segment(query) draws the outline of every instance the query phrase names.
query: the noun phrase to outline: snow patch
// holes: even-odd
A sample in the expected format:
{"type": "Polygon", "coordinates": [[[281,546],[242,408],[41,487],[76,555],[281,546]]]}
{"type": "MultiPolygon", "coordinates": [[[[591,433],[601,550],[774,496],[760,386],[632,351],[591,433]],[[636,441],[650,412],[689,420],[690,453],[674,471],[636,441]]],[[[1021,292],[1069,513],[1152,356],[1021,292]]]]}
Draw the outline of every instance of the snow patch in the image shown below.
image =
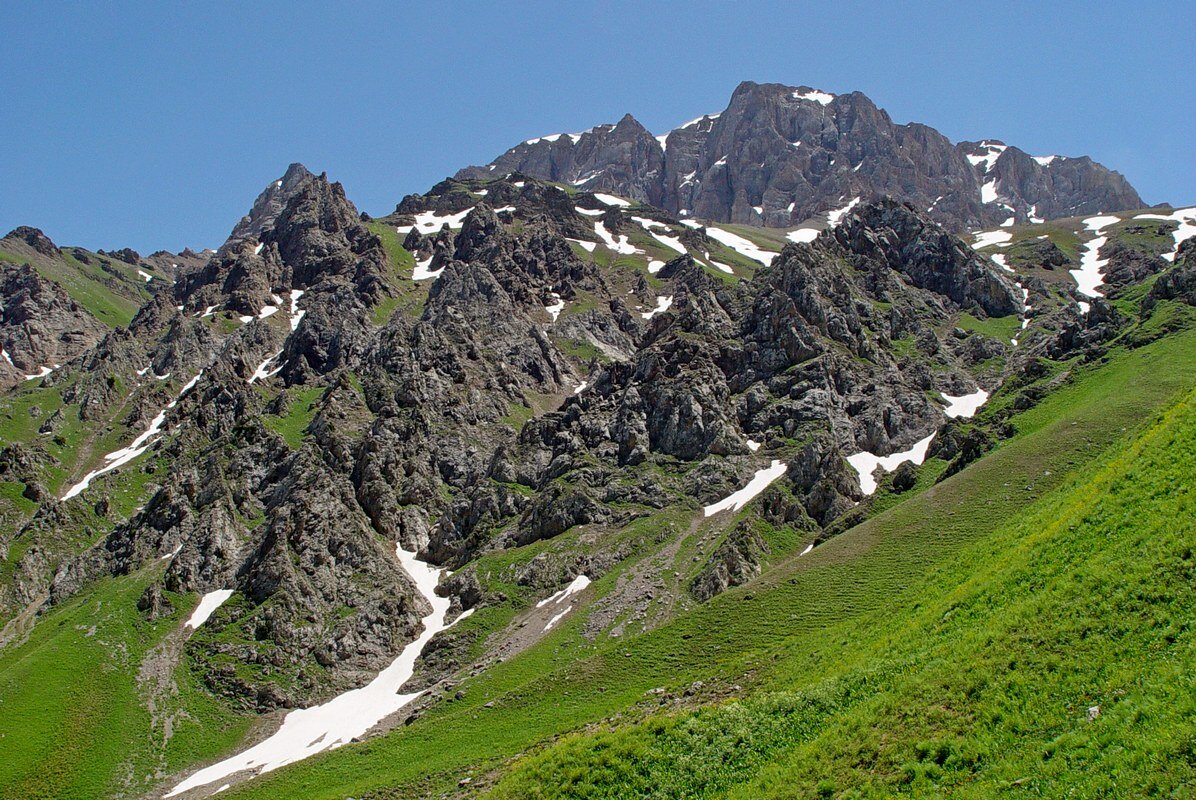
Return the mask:
{"type": "Polygon", "coordinates": [[[624,199],[613,195],[602,193],[594,193],[594,197],[601,202],[609,206],[624,207],[628,207],[632,204],[624,199]]]}
{"type": "Polygon", "coordinates": [[[656,315],[669,309],[673,302],[673,296],[657,296],[657,306],[650,311],[641,313],[641,317],[646,320],[650,319],[656,315]]]}
{"type": "Polygon", "coordinates": [[[1196,236],[1196,207],[1190,207],[1174,211],[1167,215],[1148,213],[1135,216],[1134,219],[1152,219],[1174,221],[1178,223],[1178,227],[1172,234],[1175,244],[1174,248],[1169,252],[1162,255],[1163,259],[1173,262],[1178,253],[1179,246],[1185,241],[1196,236]]]}
{"type": "Polygon", "coordinates": [[[943,399],[947,401],[947,408],[943,411],[948,418],[971,418],[981,406],[987,401],[989,393],[979,388],[976,392],[961,396],[951,396],[941,392],[943,399]]]}
{"type": "Polygon", "coordinates": [[[1013,234],[1006,230],[992,230],[994,231],[980,232],[974,234],[976,238],[972,245],[973,249],[979,250],[989,246],[1007,246],[1012,240],[1013,234]]]}
{"type": "Polygon", "coordinates": [[[326,750],[339,747],[364,734],[377,723],[421,695],[423,690],[400,695],[399,690],[413,674],[416,660],[428,642],[438,633],[469,616],[472,610],[466,612],[451,623],[447,620],[451,598],[438,596],[434,590],[444,572],[439,568],[418,560],[414,551],[406,551],[396,546],[398,560],[432,610],[422,621],[423,630],[419,637],[405,647],[400,655],[366,686],[346,692],[321,705],[290,711],[274,734],[242,752],[195,772],[164,796],[172,797],[246,770],[261,774],[301,760],[326,750]]]}
{"type": "Polygon", "coordinates": [[[565,303],[558,293],[552,291],[551,295],[554,301],[552,304],[544,307],[554,323],[557,320],[561,312],[565,308],[565,303]]]}
{"type": "Polygon", "coordinates": [[[773,460],[768,468],[758,470],[746,486],[718,502],[704,507],[704,516],[708,517],[723,511],[738,511],[759,494],[773,482],[785,474],[788,465],[778,460],[773,460]]]}
{"type": "Polygon", "coordinates": [[[1085,243],[1081,252],[1080,268],[1068,270],[1076,282],[1078,292],[1087,297],[1103,296],[1098,288],[1103,282],[1103,272],[1108,260],[1100,258],[1099,251],[1107,243],[1107,236],[1100,235],[1104,228],[1121,220],[1117,216],[1103,215],[1085,218],[1084,223],[1086,228],[1096,234],[1094,238],[1085,243]]]}
{"type": "Polygon", "coordinates": [[[470,207],[455,214],[441,215],[434,211],[420,212],[414,215],[415,225],[396,226],[396,232],[405,235],[415,228],[422,234],[434,233],[439,231],[444,225],[448,225],[450,229],[458,229],[463,227],[464,220],[474,208],[470,207]]]}
{"type": "Polygon", "coordinates": [[[281,363],[277,368],[270,370],[269,365],[281,356],[283,351],[281,350],[266,358],[256,369],[248,380],[251,385],[257,381],[266,379],[278,373],[285,366],[281,363]]]}
{"type": "Polygon", "coordinates": [[[860,202],[861,198],[857,196],[844,206],[840,208],[827,212],[827,218],[828,226],[833,228],[840,224],[843,218],[860,202]]]}
{"type": "Polygon", "coordinates": [[[566,240],[570,242],[578,245],[588,252],[593,253],[597,246],[597,243],[583,240],[567,238],[566,240]]]}
{"type": "Polygon", "coordinates": [[[848,463],[857,471],[862,492],[867,496],[875,492],[877,484],[873,474],[878,466],[888,473],[907,460],[918,466],[923,463],[930,444],[936,435],[932,433],[924,439],[918,441],[908,450],[881,457],[863,450],[847,458],[848,463]]]}
{"type": "Polygon", "coordinates": [[[153,275],[140,269],[137,269],[138,274],[147,284],[152,281],[153,275]]]}
{"type": "Polygon", "coordinates": [[[198,606],[190,617],[185,623],[185,627],[196,629],[200,626],[225,602],[233,595],[234,589],[223,589],[210,592],[203,595],[198,606]]]}
{"type": "Polygon", "coordinates": [[[753,242],[745,238],[725,230],[712,226],[705,229],[709,237],[729,247],[742,255],[757,261],[766,266],[770,265],[778,254],[764,250],[753,242]]]}
{"type": "Polygon", "coordinates": [[[792,95],[793,99],[805,100],[815,102],[825,106],[834,100],[835,95],[817,90],[811,90],[807,92],[801,92],[795,91],[792,95]]]}
{"type": "Polygon", "coordinates": [[[814,228],[801,228],[787,232],[786,237],[789,241],[803,243],[809,243],[814,241],[821,231],[814,228]]]}
{"type": "Polygon", "coordinates": [[[298,306],[298,301],[305,293],[303,290],[293,289],[290,292],[290,327],[292,332],[296,330],[301,320],[305,314],[305,310],[300,310],[298,306]]]}
{"type": "Polygon", "coordinates": [[[443,265],[440,269],[433,270],[429,269],[435,256],[429,256],[428,258],[415,264],[412,277],[414,281],[434,279],[440,275],[444,269],[443,265]]]}
{"type": "Polygon", "coordinates": [[[606,228],[600,220],[595,223],[595,233],[603,242],[607,247],[617,253],[625,255],[631,255],[641,252],[636,248],[630,244],[626,235],[620,235],[617,240],[606,228]]]}

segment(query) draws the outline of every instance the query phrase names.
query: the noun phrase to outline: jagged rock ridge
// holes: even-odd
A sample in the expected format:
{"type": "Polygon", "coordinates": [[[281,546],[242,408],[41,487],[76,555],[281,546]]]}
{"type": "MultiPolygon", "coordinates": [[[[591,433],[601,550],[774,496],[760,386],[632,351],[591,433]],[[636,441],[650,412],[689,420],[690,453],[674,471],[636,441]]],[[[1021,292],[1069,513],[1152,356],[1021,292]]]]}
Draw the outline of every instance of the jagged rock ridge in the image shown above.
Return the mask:
{"type": "Polygon", "coordinates": [[[460,170],[458,178],[482,178],[517,172],[594,191],[606,191],[655,205],[681,216],[752,225],[786,227],[844,206],[857,197],[866,200],[888,195],[902,198],[954,231],[994,226],[1010,219],[1018,222],[1138,208],[1145,205],[1124,177],[1085,157],[1034,157],[997,141],[952,143],[935,129],[917,123],[897,124],[861,92],[833,95],[809,88],[744,82],[735,90],[725,111],[699,118],[660,136],[654,136],[629,114],[614,125],[601,125],[583,133],[543,136],[517,145],[487,165],[460,170]]]}

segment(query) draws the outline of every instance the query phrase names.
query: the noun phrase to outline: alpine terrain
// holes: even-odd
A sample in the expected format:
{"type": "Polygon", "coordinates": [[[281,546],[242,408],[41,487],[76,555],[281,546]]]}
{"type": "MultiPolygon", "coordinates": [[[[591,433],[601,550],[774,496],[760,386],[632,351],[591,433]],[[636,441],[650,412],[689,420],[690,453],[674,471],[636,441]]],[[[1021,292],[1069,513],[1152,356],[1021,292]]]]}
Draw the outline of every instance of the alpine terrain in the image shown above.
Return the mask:
{"type": "Polygon", "coordinates": [[[341,185],[296,163],[267,186],[214,251],[146,254],[62,246],[34,227],[18,227],[0,242],[0,798],[339,798],[1184,797],[1196,792],[1196,489],[1196,207],[1147,206],[1123,176],[1085,157],[1033,156],[996,140],[953,143],[928,126],[895,123],[863,94],[743,82],[724,110],[655,136],[629,115],[612,125],[531,139],[373,217],[354,207],[341,185]]]}

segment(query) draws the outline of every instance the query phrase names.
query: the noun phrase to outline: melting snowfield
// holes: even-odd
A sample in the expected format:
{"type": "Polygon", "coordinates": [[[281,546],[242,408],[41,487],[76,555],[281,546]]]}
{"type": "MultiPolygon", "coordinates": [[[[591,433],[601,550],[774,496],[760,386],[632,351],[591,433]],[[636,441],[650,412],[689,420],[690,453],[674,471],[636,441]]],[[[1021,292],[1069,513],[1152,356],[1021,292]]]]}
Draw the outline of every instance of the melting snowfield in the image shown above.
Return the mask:
{"type": "Polygon", "coordinates": [[[778,460],[772,460],[771,465],[766,468],[758,470],[746,486],[718,502],[704,507],[704,516],[709,517],[717,513],[728,510],[733,511],[738,511],[767,488],[773,482],[785,474],[788,465],[778,460]]]}
{"type": "Polygon", "coordinates": [[[207,593],[202,597],[200,602],[190,618],[185,622],[185,626],[194,629],[199,627],[226,601],[233,595],[233,589],[223,589],[207,593]]]}
{"type": "Polygon", "coordinates": [[[789,241],[803,243],[809,243],[815,240],[821,231],[814,228],[802,228],[787,232],[786,237],[789,241]]]}
{"type": "Polygon", "coordinates": [[[1084,220],[1085,227],[1097,235],[1084,244],[1082,252],[1080,268],[1069,270],[1077,284],[1077,290],[1080,294],[1090,297],[1103,296],[1098,288],[1103,282],[1103,271],[1108,261],[1099,257],[1099,251],[1107,241],[1107,237],[1101,234],[1104,228],[1121,220],[1115,216],[1094,216],[1084,220]]]}
{"type": "MultiPolygon", "coordinates": [[[[396,547],[397,555],[402,566],[432,610],[422,621],[423,633],[406,647],[399,656],[368,685],[345,693],[322,705],[289,712],[277,732],[259,743],[236,755],[196,772],[173,788],[165,797],[172,797],[247,770],[256,774],[265,773],[324,751],[341,746],[362,735],[387,716],[397,711],[424,692],[400,694],[399,689],[413,674],[417,657],[434,635],[450,626],[447,616],[451,599],[439,597],[434,591],[443,570],[418,560],[415,553],[396,547]]],[[[471,612],[466,612],[453,622],[463,619],[471,612]]]]}
{"type": "Polygon", "coordinates": [[[1162,256],[1165,260],[1173,262],[1178,252],[1179,246],[1185,241],[1196,236],[1196,206],[1177,210],[1167,215],[1150,213],[1137,215],[1134,219],[1151,219],[1177,222],[1179,227],[1172,233],[1175,243],[1174,249],[1162,256]]]}
{"type": "Polygon", "coordinates": [[[640,252],[636,247],[630,244],[627,235],[619,235],[618,240],[612,235],[601,221],[595,222],[595,233],[603,242],[608,248],[617,253],[624,255],[632,255],[640,252]]]}
{"type": "Polygon", "coordinates": [[[961,396],[952,396],[942,392],[942,397],[948,404],[944,412],[950,418],[971,418],[987,400],[989,396],[988,392],[979,388],[976,392],[961,396]]]}
{"type": "Polygon", "coordinates": [[[641,317],[646,320],[652,318],[656,315],[669,309],[673,302],[673,296],[657,296],[657,306],[653,309],[649,311],[641,313],[641,317]]]}
{"type": "Polygon", "coordinates": [[[154,443],[163,426],[167,412],[175,407],[180,399],[197,383],[202,375],[202,370],[184,386],[176,397],[154,417],[148,428],[135,438],[129,446],[105,455],[105,459],[108,463],[101,467],[88,473],[80,482],[68,489],[61,499],[65,501],[83,492],[94,479],[131,461],[149,449],[154,443]]]}
{"type": "Polygon", "coordinates": [[[881,457],[865,451],[849,456],[846,460],[858,473],[861,490],[867,495],[874,493],[878,485],[872,473],[879,467],[889,473],[906,460],[920,466],[925,459],[929,447],[936,434],[932,433],[924,439],[918,441],[908,450],[881,457]]]}
{"type": "Polygon", "coordinates": [[[742,255],[759,262],[765,266],[769,266],[777,255],[777,253],[767,251],[761,248],[752,241],[728,231],[712,226],[708,226],[705,231],[709,237],[729,247],[742,255]]]}
{"type": "Polygon", "coordinates": [[[1012,233],[1006,230],[994,230],[975,234],[976,240],[972,245],[973,249],[978,250],[991,245],[1006,246],[1012,241],[1012,233]]]}

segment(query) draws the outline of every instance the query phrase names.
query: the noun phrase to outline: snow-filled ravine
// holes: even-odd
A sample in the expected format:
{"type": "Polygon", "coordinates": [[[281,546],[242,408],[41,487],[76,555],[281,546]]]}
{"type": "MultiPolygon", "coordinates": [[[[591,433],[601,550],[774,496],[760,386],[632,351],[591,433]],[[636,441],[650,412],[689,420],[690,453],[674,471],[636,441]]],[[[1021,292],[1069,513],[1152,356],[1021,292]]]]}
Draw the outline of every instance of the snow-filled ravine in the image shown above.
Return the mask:
{"type": "Polygon", "coordinates": [[[444,570],[417,559],[415,552],[396,547],[398,559],[418,591],[433,609],[422,621],[423,631],[419,637],[404,648],[400,655],[367,685],[344,693],[322,705],[291,711],[274,734],[248,749],[217,763],[199,770],[174,787],[165,797],[172,797],[198,787],[207,785],[245,771],[261,774],[341,746],[366,733],[369,729],[419,696],[423,691],[399,694],[400,687],[413,675],[416,659],[433,636],[468,616],[472,609],[451,622],[447,619],[451,598],[437,596],[434,590],[444,570]]]}
{"type": "Polygon", "coordinates": [[[785,474],[787,467],[786,463],[773,459],[769,467],[757,471],[746,486],[720,501],[704,507],[704,516],[708,517],[723,511],[738,511],[767,488],[773,482],[785,474]]]}
{"type": "Polygon", "coordinates": [[[1103,235],[1103,229],[1121,220],[1117,217],[1109,215],[1088,217],[1083,221],[1086,228],[1094,233],[1094,237],[1083,245],[1081,250],[1080,268],[1068,270],[1077,283],[1077,292],[1087,297],[1103,296],[1098,287],[1103,283],[1103,272],[1108,260],[1100,258],[1099,251],[1107,243],[1107,236],[1103,235]]]}
{"type": "Polygon", "coordinates": [[[61,499],[68,500],[84,491],[94,479],[125,464],[141,455],[153,445],[164,424],[167,412],[175,407],[180,399],[197,383],[202,375],[202,370],[183,387],[175,398],[151,420],[151,424],[126,447],[108,454],[104,457],[107,463],[101,467],[88,473],[82,480],[68,489],[61,499]]]}

